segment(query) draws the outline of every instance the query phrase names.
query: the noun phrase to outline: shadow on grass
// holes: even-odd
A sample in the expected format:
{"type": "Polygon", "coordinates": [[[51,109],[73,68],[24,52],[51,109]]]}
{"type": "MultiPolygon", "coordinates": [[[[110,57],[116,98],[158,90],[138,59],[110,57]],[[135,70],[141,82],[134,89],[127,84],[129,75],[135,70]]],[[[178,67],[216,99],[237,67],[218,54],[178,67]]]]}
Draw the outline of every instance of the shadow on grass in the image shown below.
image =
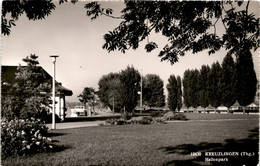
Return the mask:
{"type": "Polygon", "coordinates": [[[194,166],[209,165],[220,165],[237,166],[241,165],[252,166],[256,166],[258,163],[258,150],[259,130],[260,129],[256,128],[251,130],[247,138],[243,139],[228,139],[223,143],[212,143],[204,142],[197,144],[184,144],[173,147],[169,146],[170,147],[163,147],[159,149],[163,151],[168,154],[176,154],[183,155],[190,158],[185,160],[173,160],[163,164],[166,165],[185,166],[189,166],[196,165],[194,166]],[[229,161],[211,161],[205,162],[206,157],[211,159],[214,158],[218,160],[226,159],[229,161]],[[191,156],[191,152],[201,152],[201,155],[195,156],[191,156]],[[224,152],[238,152],[231,155],[224,154],[224,152]],[[217,152],[215,153],[208,153],[210,152],[217,152]],[[213,154],[212,157],[208,155],[213,154]],[[246,151],[248,153],[242,153],[246,151]]]}
{"type": "Polygon", "coordinates": [[[65,145],[58,145],[51,143],[53,144],[49,144],[53,147],[52,148],[50,151],[47,151],[51,153],[62,152],[63,151],[71,148],[71,146],[65,145]]]}
{"type": "Polygon", "coordinates": [[[55,139],[55,137],[64,136],[62,135],[66,135],[69,133],[62,133],[52,132],[48,132],[46,136],[52,139],[50,144],[52,147],[48,152],[54,153],[63,151],[68,149],[72,147],[67,145],[62,145],[59,140],[55,139]]]}
{"type": "Polygon", "coordinates": [[[67,135],[67,133],[53,133],[55,132],[51,133],[53,132],[48,132],[47,134],[46,132],[46,137],[51,137],[49,138],[53,137],[57,137],[60,136],[67,135]]]}

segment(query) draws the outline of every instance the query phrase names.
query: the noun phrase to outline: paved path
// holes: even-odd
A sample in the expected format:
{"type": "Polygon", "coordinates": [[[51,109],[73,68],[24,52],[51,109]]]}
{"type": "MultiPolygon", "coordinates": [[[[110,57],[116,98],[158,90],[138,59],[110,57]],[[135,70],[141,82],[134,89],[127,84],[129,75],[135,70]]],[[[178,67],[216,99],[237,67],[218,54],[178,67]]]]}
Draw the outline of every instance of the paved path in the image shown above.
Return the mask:
{"type": "MultiPolygon", "coordinates": [[[[99,123],[102,123],[106,121],[89,121],[87,122],[68,122],[56,123],[56,129],[67,129],[74,128],[85,127],[98,126],[99,123]]],[[[50,129],[52,128],[52,124],[47,124],[46,126],[50,129]]]]}

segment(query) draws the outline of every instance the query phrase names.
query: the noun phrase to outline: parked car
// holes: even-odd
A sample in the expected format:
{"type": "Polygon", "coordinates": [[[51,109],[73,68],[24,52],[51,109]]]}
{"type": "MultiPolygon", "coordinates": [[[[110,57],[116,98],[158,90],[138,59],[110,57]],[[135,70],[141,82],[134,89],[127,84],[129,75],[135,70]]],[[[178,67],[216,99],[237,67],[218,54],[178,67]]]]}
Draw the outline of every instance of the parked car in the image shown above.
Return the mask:
{"type": "Polygon", "coordinates": [[[75,108],[73,109],[71,109],[71,117],[87,116],[85,115],[87,115],[87,111],[85,107],[86,106],[75,106],[75,108]]]}

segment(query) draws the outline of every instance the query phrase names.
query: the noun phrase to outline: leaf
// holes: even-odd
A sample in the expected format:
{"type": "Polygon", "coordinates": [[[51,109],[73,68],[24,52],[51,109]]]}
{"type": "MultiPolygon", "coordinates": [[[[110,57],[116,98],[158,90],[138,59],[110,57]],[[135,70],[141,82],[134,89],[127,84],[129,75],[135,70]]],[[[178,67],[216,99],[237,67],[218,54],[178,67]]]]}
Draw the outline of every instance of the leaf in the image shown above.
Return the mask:
{"type": "Polygon", "coordinates": [[[113,10],[109,8],[107,10],[106,8],[106,13],[107,15],[111,15],[113,12],[113,10]]]}
{"type": "Polygon", "coordinates": [[[158,46],[155,42],[151,42],[147,44],[146,44],[145,48],[147,52],[150,52],[156,48],[158,48],[158,46]]]}
{"type": "Polygon", "coordinates": [[[239,1],[237,2],[238,6],[241,6],[243,3],[243,1],[239,1]]]}

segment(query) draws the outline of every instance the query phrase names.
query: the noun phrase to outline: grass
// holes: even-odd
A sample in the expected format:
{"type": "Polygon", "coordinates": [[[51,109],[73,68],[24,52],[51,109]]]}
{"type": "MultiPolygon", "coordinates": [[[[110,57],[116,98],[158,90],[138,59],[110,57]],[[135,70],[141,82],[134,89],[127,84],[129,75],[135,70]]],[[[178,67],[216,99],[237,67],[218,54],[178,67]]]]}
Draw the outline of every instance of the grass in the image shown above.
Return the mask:
{"type": "Polygon", "coordinates": [[[190,152],[213,152],[226,151],[224,152],[242,151],[255,152],[255,156],[251,157],[229,158],[230,162],[224,165],[232,165],[232,163],[246,165],[257,163],[258,141],[258,116],[250,116],[246,115],[238,116],[226,116],[210,114],[186,114],[188,119],[193,120],[182,123],[175,122],[166,124],[138,125],[108,126],[79,128],[75,129],[58,130],[50,131],[50,135],[58,147],[57,152],[50,153],[38,154],[32,156],[18,157],[10,157],[2,161],[2,165],[49,165],[116,165],[150,165],[174,165],[178,166],[189,165],[211,165],[225,164],[220,162],[215,162],[211,163],[202,161],[206,158],[190,156],[190,152]],[[217,118],[222,119],[229,119],[232,118],[238,120],[226,121],[199,121],[204,119],[213,120],[217,118]]]}
{"type": "Polygon", "coordinates": [[[227,114],[209,113],[211,114],[205,113],[184,113],[187,118],[187,119],[192,120],[211,120],[228,119],[246,119],[250,120],[251,119],[258,120],[259,118],[259,116],[258,115],[246,114],[227,114]]]}

